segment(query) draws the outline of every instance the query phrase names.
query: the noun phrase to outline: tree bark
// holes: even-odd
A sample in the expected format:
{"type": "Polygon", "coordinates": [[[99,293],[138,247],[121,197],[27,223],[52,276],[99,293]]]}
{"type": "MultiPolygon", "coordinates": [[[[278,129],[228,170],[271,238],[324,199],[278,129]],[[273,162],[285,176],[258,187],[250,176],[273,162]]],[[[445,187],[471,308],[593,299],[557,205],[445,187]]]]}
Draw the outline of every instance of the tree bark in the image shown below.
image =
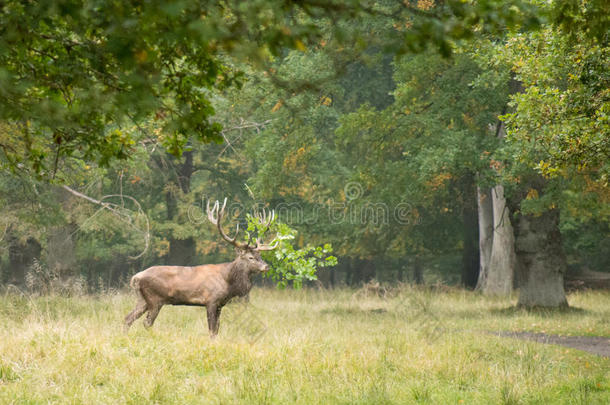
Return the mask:
{"type": "Polygon", "coordinates": [[[497,185],[492,190],[491,194],[492,198],[494,227],[493,232],[493,240],[489,265],[491,270],[488,277],[487,283],[486,294],[492,294],[506,296],[510,294],[513,288],[516,260],[514,248],[514,239],[513,228],[510,221],[509,211],[506,205],[503,186],[497,185]]]}
{"type": "MultiPolygon", "coordinates": [[[[484,232],[483,239],[479,240],[487,245],[480,250],[485,250],[485,257],[481,256],[481,260],[485,259],[485,266],[481,266],[482,279],[477,288],[485,294],[505,296],[509,295],[514,287],[516,259],[514,247],[514,233],[511,223],[503,186],[497,185],[483,195],[479,195],[479,208],[484,210],[479,212],[480,226],[480,232],[484,232]],[[489,240],[490,204],[491,208],[492,231],[491,236],[491,247],[487,244],[489,240]],[[485,200],[484,205],[481,200],[485,200]]],[[[499,120],[495,132],[496,138],[503,139],[506,135],[504,123],[499,120]]]]}
{"type": "Polygon", "coordinates": [[[479,190],[479,229],[480,235],[479,239],[481,254],[480,253],[481,263],[479,281],[477,289],[487,295],[495,295],[506,296],[510,294],[513,288],[515,269],[517,263],[514,248],[514,236],[509,213],[506,203],[503,186],[498,185],[487,191],[479,190]]]}
{"type": "Polygon", "coordinates": [[[545,182],[543,178],[535,174],[530,181],[524,183],[524,187],[510,201],[510,206],[515,218],[515,247],[518,263],[519,279],[520,283],[518,305],[526,308],[541,307],[568,307],[564,286],[564,275],[567,269],[566,258],[562,248],[559,226],[559,210],[555,208],[549,209],[541,213],[525,214],[521,211],[520,205],[531,188],[536,190],[541,197],[545,182]]]}
{"type": "Polygon", "coordinates": [[[479,236],[480,269],[476,289],[483,291],[486,287],[489,270],[493,239],[493,207],[490,188],[483,189],[477,186],[478,219],[479,236]]]}

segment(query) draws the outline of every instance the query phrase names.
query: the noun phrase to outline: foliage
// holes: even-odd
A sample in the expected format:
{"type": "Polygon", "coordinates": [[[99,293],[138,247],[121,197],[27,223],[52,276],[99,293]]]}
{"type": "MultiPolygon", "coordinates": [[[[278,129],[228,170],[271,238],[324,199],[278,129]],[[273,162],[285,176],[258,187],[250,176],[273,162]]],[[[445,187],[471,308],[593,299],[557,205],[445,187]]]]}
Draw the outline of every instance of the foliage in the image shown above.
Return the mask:
{"type": "Polygon", "coordinates": [[[393,279],[420,259],[428,268],[433,258],[446,257],[443,271],[455,272],[457,257],[464,250],[467,227],[464,213],[473,206],[473,182],[485,187],[503,180],[507,192],[517,192],[535,170],[548,178],[545,190],[524,189],[522,209],[534,212],[560,206],[562,213],[562,229],[572,260],[604,270],[603,252],[608,240],[608,82],[607,5],[602,0],[510,1],[311,1],[135,2],[5,1],[0,7],[0,116],[0,258],[7,275],[27,240],[42,247],[40,262],[44,265],[57,230],[69,234],[74,244],[72,275],[85,275],[91,285],[99,278],[112,285],[121,284],[129,275],[152,264],[192,264],[225,260],[232,254],[205,220],[205,200],[227,197],[237,205],[242,222],[251,199],[245,183],[271,208],[277,208],[285,237],[280,251],[267,255],[275,281],[296,286],[309,279],[331,251],[324,246],[331,243],[344,272],[358,274],[366,264],[375,274],[360,276],[393,279]],[[50,183],[67,185],[91,198],[116,205],[116,212],[68,194],[50,183]],[[498,115],[504,116],[508,134],[506,143],[497,140],[498,115]],[[514,95],[507,111],[511,80],[522,84],[524,91],[514,95]]]}
{"type": "Polygon", "coordinates": [[[285,288],[290,283],[294,289],[300,289],[305,281],[317,280],[316,272],[322,267],[331,267],[337,265],[337,258],[330,255],[333,249],[331,245],[327,243],[322,246],[312,246],[308,244],[301,248],[295,248],[293,242],[298,232],[280,221],[272,221],[270,227],[266,227],[249,214],[246,239],[263,239],[268,231],[276,234],[270,244],[278,243],[278,247],[274,251],[262,252],[263,259],[269,263],[271,268],[265,275],[273,280],[279,288],[285,288]]]}
{"type": "Polygon", "coordinates": [[[213,120],[212,92],[240,83],[240,72],[229,62],[221,61],[227,54],[263,67],[288,48],[304,51],[330,39],[337,45],[355,41],[357,49],[376,36],[359,28],[362,23],[376,20],[386,47],[397,53],[422,50],[431,42],[445,54],[450,52],[450,41],[472,36],[478,30],[495,32],[507,25],[535,24],[534,7],[520,0],[475,2],[449,1],[443,6],[433,7],[434,3],[382,2],[369,5],[356,1],[331,2],[251,1],[202,2],[193,0],[178,2],[151,2],[98,0],[93,2],[44,0],[34,2],[4,1],[0,13],[0,119],[4,127],[0,130],[0,147],[3,153],[3,166],[11,170],[29,170],[32,175],[51,180],[75,158],[105,166],[114,158],[127,159],[138,142],[158,142],[176,157],[189,148],[189,139],[206,142],[222,140],[219,123],[213,120]],[[163,133],[125,131],[124,126],[141,124],[152,119],[159,121],[163,133]],[[396,20],[406,20],[405,27],[395,25],[396,20]]]}
{"type": "Polygon", "coordinates": [[[219,140],[219,125],[209,120],[214,112],[209,101],[208,88],[222,89],[237,79],[209,50],[209,43],[202,42],[196,24],[206,12],[202,4],[191,2],[173,6],[168,3],[117,2],[101,0],[93,3],[76,1],[4,2],[0,15],[1,38],[0,69],[1,120],[10,124],[0,141],[8,166],[14,170],[24,166],[35,174],[48,179],[54,177],[64,157],[74,157],[106,165],[113,158],[125,159],[130,155],[136,142],[151,135],[126,132],[124,127],[154,117],[163,123],[164,134],[153,136],[173,154],[180,154],[191,136],[202,141],[219,140]]]}
{"type": "Polygon", "coordinates": [[[546,177],[569,176],[569,171],[576,171],[592,177],[603,184],[608,184],[610,154],[610,52],[608,46],[586,41],[582,35],[577,43],[570,42],[567,38],[554,34],[550,27],[542,31],[526,35],[516,35],[509,39],[504,49],[500,50],[500,57],[512,65],[516,80],[522,83],[524,91],[513,96],[514,111],[504,117],[507,124],[508,135],[507,140],[512,152],[519,162],[534,168],[546,177]]]}

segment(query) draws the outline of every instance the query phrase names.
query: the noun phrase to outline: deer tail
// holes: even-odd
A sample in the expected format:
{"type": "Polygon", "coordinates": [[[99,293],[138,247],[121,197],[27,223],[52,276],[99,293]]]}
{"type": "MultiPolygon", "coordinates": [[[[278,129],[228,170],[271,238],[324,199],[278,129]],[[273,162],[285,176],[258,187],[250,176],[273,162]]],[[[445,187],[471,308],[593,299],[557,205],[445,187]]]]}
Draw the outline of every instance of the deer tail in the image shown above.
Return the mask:
{"type": "Polygon", "coordinates": [[[138,274],[137,274],[133,276],[130,281],[130,285],[132,289],[139,289],[140,278],[138,274]]]}

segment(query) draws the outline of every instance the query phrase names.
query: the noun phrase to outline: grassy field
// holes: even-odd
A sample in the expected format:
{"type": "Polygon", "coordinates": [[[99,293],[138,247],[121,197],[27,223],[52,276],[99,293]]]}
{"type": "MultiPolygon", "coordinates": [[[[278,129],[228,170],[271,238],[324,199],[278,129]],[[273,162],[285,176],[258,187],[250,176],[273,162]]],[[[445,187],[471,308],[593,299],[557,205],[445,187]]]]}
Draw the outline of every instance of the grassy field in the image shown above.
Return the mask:
{"type": "Polygon", "coordinates": [[[436,292],[405,287],[382,298],[354,290],[317,291],[280,291],[253,288],[249,306],[234,302],[223,310],[219,337],[213,342],[208,336],[204,309],[192,307],[165,307],[151,330],[146,330],[138,320],[127,335],[122,332],[122,319],[135,303],[134,295],[123,293],[68,298],[55,296],[33,298],[11,294],[0,296],[0,403],[62,403],[89,404],[130,403],[291,404],[395,404],[423,403],[440,404],[610,404],[610,359],[567,348],[495,336],[488,331],[530,331],[571,335],[610,336],[610,293],[573,293],[569,298],[573,311],[530,313],[510,308],[515,301],[485,298],[475,293],[458,290],[436,292]]]}

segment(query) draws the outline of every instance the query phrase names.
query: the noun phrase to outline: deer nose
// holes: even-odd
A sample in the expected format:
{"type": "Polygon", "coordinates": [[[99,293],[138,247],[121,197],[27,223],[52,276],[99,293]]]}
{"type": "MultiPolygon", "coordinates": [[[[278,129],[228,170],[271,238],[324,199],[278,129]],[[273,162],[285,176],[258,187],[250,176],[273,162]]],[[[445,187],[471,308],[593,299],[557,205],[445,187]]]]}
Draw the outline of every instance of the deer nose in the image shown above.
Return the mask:
{"type": "Polygon", "coordinates": [[[267,272],[269,269],[269,265],[266,263],[265,263],[262,268],[261,271],[263,272],[267,272]]]}

